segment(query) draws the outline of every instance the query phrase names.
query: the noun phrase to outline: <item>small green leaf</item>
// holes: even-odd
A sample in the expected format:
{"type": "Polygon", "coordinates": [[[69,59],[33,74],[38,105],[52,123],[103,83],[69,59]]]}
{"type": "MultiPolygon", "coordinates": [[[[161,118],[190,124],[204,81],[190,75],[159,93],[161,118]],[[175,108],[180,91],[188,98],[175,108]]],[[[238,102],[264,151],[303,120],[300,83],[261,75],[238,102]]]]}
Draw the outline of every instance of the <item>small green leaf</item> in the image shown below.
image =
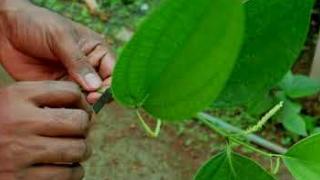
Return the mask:
{"type": "Polygon", "coordinates": [[[292,114],[285,116],[283,120],[282,118],[282,123],[286,129],[294,133],[299,135],[306,136],[307,134],[306,125],[304,119],[298,114],[292,114]]]}
{"type": "Polygon", "coordinates": [[[320,134],[316,134],[306,138],[290,148],[283,158],[285,164],[296,180],[319,180],[320,178],[320,158],[319,154],[320,150],[320,134]]]}
{"type": "Polygon", "coordinates": [[[166,120],[181,120],[192,116],[206,107],[217,97],[231,73],[234,63],[240,49],[243,31],[243,11],[239,0],[165,0],[144,22],[123,51],[117,64],[114,71],[112,88],[116,100],[129,107],[138,108],[143,108],[153,116],[166,120]]]}
{"type": "Polygon", "coordinates": [[[320,90],[320,83],[312,79],[307,76],[301,75],[294,75],[290,72],[289,72],[280,83],[280,87],[285,91],[286,95],[292,98],[297,98],[309,96],[313,95],[319,92],[320,90]]]}
{"type": "Polygon", "coordinates": [[[310,23],[310,19],[314,0],[245,0],[244,5],[246,16],[246,27],[244,45],[237,61],[231,77],[218,99],[218,105],[225,106],[246,105],[251,101],[256,101],[281,80],[281,79],[289,70],[297,58],[304,46],[305,39],[306,39],[310,23]]]}
{"type": "Polygon", "coordinates": [[[300,104],[290,101],[283,93],[279,93],[277,96],[280,100],[284,101],[284,106],[277,116],[277,118],[283,125],[289,131],[299,135],[306,136],[307,134],[306,125],[304,120],[300,115],[300,114],[302,107],[300,104]]]}
{"type": "Polygon", "coordinates": [[[306,126],[307,131],[311,134],[314,134],[314,131],[316,127],[317,123],[317,119],[315,117],[306,115],[302,115],[303,120],[304,119],[306,126]]]}
{"type": "Polygon", "coordinates": [[[194,179],[195,180],[250,180],[254,179],[255,180],[274,180],[274,177],[271,175],[255,162],[245,157],[238,154],[232,152],[229,156],[227,152],[223,152],[215,156],[200,168],[194,179]]]}

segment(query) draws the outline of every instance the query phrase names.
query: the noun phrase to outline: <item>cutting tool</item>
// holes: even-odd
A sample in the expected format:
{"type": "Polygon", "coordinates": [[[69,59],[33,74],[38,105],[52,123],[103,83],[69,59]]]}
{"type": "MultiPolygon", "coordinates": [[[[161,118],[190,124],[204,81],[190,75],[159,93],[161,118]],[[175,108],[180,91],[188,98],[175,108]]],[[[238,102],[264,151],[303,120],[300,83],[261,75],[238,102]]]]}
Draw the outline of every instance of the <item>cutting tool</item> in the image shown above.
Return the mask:
{"type": "Polygon", "coordinates": [[[108,89],[104,92],[99,100],[93,105],[93,109],[96,114],[98,114],[105,105],[106,104],[110,103],[113,99],[112,95],[111,88],[108,89]]]}

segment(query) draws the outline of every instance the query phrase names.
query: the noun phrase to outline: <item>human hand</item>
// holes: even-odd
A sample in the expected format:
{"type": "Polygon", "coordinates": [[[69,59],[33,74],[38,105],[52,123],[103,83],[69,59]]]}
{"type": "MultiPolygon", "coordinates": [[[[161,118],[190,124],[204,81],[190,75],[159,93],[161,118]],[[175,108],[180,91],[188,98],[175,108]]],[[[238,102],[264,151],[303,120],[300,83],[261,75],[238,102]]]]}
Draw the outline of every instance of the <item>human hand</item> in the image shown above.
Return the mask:
{"type": "Polygon", "coordinates": [[[0,60],[2,64],[11,76],[17,80],[25,80],[29,81],[40,80],[57,80],[67,75],[82,86],[85,90],[89,92],[88,99],[90,103],[94,103],[101,95],[95,91],[102,86],[110,86],[110,80],[114,64],[114,57],[108,46],[104,43],[104,39],[98,34],[83,26],[46,9],[35,6],[27,0],[2,0],[0,3],[0,60]]]}
{"type": "Polygon", "coordinates": [[[83,170],[79,163],[87,158],[90,153],[90,149],[85,139],[90,123],[90,116],[86,107],[88,107],[84,98],[82,98],[82,94],[77,85],[71,82],[55,81],[45,81],[41,82],[23,82],[14,84],[5,88],[0,89],[0,165],[0,180],[50,180],[54,179],[63,180],[78,180],[83,178],[83,170]]]}

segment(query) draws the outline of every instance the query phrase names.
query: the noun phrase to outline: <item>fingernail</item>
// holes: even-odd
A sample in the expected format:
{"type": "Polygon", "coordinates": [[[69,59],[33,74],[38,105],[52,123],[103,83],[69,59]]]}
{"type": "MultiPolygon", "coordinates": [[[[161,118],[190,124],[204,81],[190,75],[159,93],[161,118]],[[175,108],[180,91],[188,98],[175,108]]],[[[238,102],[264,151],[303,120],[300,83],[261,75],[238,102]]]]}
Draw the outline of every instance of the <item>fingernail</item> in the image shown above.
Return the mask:
{"type": "Polygon", "coordinates": [[[96,74],[90,73],[85,75],[85,80],[88,86],[90,86],[90,88],[96,89],[100,87],[102,83],[102,81],[96,74]]]}

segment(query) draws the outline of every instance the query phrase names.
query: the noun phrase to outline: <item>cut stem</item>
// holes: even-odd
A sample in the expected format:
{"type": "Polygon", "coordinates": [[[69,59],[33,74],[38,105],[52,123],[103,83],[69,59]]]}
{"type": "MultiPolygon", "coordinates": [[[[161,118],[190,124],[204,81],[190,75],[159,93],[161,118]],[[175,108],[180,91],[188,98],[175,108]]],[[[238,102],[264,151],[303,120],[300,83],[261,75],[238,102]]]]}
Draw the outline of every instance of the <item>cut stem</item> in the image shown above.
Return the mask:
{"type": "Polygon", "coordinates": [[[157,119],[157,122],[155,130],[152,130],[150,127],[145,121],[141,115],[138,109],[136,112],[136,113],[141,124],[143,128],[149,136],[153,138],[157,138],[159,136],[161,128],[162,122],[160,119],[157,119]]]}

